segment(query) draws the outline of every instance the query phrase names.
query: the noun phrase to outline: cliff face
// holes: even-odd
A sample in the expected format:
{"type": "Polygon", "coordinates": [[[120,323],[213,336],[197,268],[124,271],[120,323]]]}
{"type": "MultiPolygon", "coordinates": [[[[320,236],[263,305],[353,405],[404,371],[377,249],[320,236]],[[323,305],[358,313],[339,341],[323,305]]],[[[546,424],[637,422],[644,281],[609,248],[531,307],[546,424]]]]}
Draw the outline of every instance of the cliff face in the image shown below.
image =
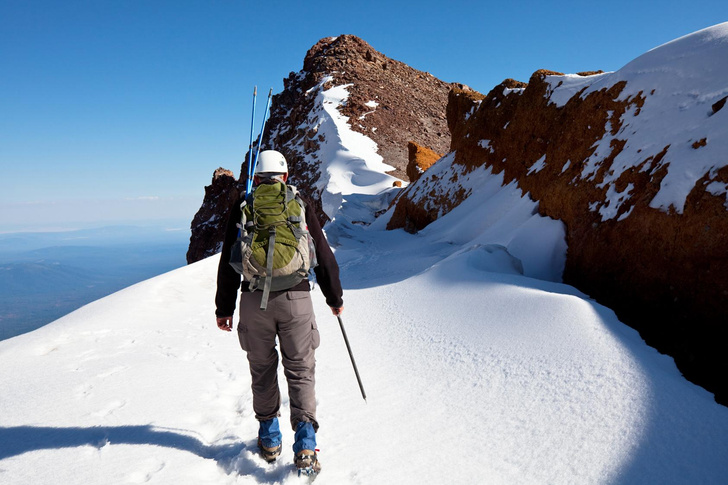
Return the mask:
{"type": "MultiPolygon", "coordinates": [[[[447,152],[450,142],[445,110],[451,85],[385,56],[357,37],[349,35],[342,36],[322,39],[310,49],[304,60],[303,70],[289,75],[284,81],[284,91],[273,96],[269,121],[262,142],[262,149],[272,148],[281,151],[289,161],[290,183],[295,185],[314,202],[322,223],[327,219],[321,199],[324,183],[321,165],[329,155],[322,147],[325,135],[321,127],[321,119],[326,117],[323,94],[332,88],[345,86],[346,96],[338,112],[348,118],[347,124],[351,130],[365,135],[376,143],[377,152],[392,169],[391,175],[405,180],[408,161],[408,142],[412,141],[441,153],[447,152]]],[[[212,185],[207,187],[202,206],[192,223],[192,234],[187,261],[191,263],[218,252],[229,210],[247,173],[247,168],[243,162],[237,186],[234,179],[214,177],[212,185]]]]}
{"type": "Polygon", "coordinates": [[[728,113],[723,106],[728,93],[723,76],[728,69],[716,70],[715,64],[728,57],[728,27],[725,23],[654,49],[616,72],[567,75],[546,71],[535,72],[527,85],[506,81],[484,96],[461,90],[451,91],[447,118],[453,136],[450,155],[434,165],[439,168],[406,189],[400,198],[389,226],[418,230],[456,206],[476,188],[465,188],[456,181],[477,167],[486,166],[504,174],[506,182],[514,180],[539,203],[540,214],[564,221],[567,228],[568,255],[563,279],[615,310],[622,320],[638,329],[649,344],[674,357],[679,368],[688,378],[714,392],[719,402],[728,403],[728,357],[724,335],[728,310],[728,202],[728,113]]]}

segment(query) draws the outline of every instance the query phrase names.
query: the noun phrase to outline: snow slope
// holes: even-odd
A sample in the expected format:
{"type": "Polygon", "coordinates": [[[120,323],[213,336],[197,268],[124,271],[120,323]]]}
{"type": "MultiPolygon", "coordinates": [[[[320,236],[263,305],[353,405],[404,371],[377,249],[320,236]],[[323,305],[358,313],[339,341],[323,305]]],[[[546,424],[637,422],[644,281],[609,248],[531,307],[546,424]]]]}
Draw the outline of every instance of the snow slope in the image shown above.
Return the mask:
{"type": "MultiPolygon", "coordinates": [[[[372,177],[381,159],[367,160],[368,141],[349,136],[345,125],[337,123],[326,139],[328,153],[327,192],[335,217],[326,229],[340,263],[345,291],[344,320],[369,400],[362,401],[336,320],[331,315],[318,288],[313,292],[322,344],[316,355],[320,455],[324,469],[315,484],[480,484],[725,483],[728,469],[728,409],[713,402],[712,395],[682,378],[671,359],[646,346],[635,331],[619,322],[613,312],[558,281],[565,253],[562,223],[538,216],[531,200],[490,172],[476,173],[478,188],[466,202],[417,235],[383,230],[389,213],[375,220],[374,213],[387,207],[394,190],[358,188],[365,179],[381,184],[387,177],[372,177]]],[[[132,286],[88,305],[39,330],[0,343],[0,482],[10,484],[168,483],[181,484],[292,484],[306,482],[291,473],[293,432],[284,425],[284,454],[271,466],[256,456],[256,433],[247,363],[234,335],[218,331],[214,322],[216,256],[132,286]]],[[[345,101],[345,89],[330,92],[328,111],[345,101]]],[[[284,398],[282,422],[288,422],[288,402],[284,398]]]]}
{"type": "MultiPolygon", "coordinates": [[[[451,245],[397,231],[376,233],[338,249],[346,287],[344,320],[368,396],[368,404],[361,399],[339,330],[319,291],[313,293],[322,338],[317,371],[322,471],[316,484],[531,483],[723,483],[728,473],[728,409],[714,403],[710,394],[682,379],[671,360],[646,346],[634,331],[619,323],[613,313],[565,285],[523,277],[503,250],[484,246],[456,252],[451,245]]],[[[218,331],[212,318],[216,256],[131,287],[89,305],[35,332],[0,342],[0,481],[9,484],[169,483],[210,484],[300,483],[290,471],[292,453],[286,445],[278,463],[268,466],[254,454],[256,430],[245,358],[233,335],[218,331]]],[[[292,444],[292,431],[284,427],[285,445],[292,444]]]]}

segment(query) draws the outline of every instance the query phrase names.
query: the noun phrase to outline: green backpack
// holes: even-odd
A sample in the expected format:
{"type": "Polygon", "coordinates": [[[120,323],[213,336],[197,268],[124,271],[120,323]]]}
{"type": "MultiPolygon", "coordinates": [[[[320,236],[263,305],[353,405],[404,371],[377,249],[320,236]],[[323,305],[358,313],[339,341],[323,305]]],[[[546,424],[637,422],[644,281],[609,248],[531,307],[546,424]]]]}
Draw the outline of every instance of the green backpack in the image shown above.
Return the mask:
{"type": "Polygon", "coordinates": [[[251,292],[262,288],[261,310],[266,310],[270,291],[278,291],[291,288],[307,278],[309,271],[317,265],[314,242],[309,232],[305,217],[305,206],[295,187],[277,182],[260,184],[241,204],[241,219],[238,238],[231,252],[230,265],[248,281],[251,292]]]}

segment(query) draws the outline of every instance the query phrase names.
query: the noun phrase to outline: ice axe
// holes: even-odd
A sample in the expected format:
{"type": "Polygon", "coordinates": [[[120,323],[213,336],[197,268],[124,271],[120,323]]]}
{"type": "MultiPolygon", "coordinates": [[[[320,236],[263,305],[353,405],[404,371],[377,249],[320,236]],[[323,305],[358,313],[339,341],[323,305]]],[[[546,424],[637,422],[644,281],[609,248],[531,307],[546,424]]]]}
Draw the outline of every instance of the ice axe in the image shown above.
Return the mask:
{"type": "Polygon", "coordinates": [[[366,396],[359,373],[351,349],[347,336],[343,323],[341,316],[337,314],[337,317],[342,333],[352,364],[358,383],[362,396],[366,403],[366,396]]]}

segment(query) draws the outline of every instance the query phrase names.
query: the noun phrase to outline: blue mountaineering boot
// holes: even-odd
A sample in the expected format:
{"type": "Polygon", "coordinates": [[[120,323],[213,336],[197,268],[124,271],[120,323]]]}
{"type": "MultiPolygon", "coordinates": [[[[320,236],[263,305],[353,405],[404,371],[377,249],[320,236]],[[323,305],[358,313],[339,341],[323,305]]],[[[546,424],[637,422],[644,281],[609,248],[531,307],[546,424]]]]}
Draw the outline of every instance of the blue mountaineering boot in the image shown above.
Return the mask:
{"type": "Polygon", "coordinates": [[[306,475],[310,477],[316,476],[321,471],[321,465],[317,458],[316,449],[316,442],[315,431],[312,423],[303,421],[296,424],[295,441],[293,448],[295,456],[294,461],[299,475],[306,475]]]}
{"type": "Polygon", "coordinates": [[[277,457],[281,454],[282,446],[282,436],[277,418],[273,418],[269,420],[261,421],[260,422],[258,437],[258,444],[262,457],[268,462],[275,461],[277,457]]]}

